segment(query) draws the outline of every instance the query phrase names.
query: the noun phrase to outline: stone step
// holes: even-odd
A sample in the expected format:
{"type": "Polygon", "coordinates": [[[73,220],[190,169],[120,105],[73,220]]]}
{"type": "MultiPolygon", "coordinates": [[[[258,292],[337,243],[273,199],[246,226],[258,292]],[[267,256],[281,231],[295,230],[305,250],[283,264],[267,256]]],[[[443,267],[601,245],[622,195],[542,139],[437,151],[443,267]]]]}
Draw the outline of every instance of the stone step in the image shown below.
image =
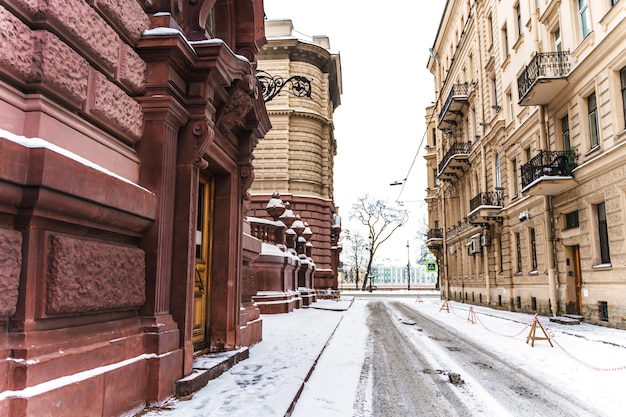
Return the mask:
{"type": "Polygon", "coordinates": [[[550,317],[549,320],[556,323],[568,325],[575,325],[580,324],[580,320],[573,318],[565,316],[558,316],[554,317],[550,317]]]}
{"type": "Polygon", "coordinates": [[[584,316],[576,314],[564,314],[564,317],[566,317],[578,320],[582,322],[583,320],[584,322],[584,316]]]}
{"type": "Polygon", "coordinates": [[[209,381],[217,378],[236,364],[241,361],[249,358],[249,348],[246,347],[233,351],[209,353],[196,357],[193,361],[193,370],[191,374],[176,381],[176,396],[181,399],[189,398],[195,392],[207,385],[209,381]]]}

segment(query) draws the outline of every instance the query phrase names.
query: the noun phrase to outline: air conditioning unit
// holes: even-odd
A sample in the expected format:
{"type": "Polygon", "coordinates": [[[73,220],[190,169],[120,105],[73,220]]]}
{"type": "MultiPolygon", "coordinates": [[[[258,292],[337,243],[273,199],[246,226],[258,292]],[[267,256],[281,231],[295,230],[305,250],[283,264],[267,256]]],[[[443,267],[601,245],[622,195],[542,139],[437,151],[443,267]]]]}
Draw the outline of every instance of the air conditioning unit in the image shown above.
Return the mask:
{"type": "Polygon", "coordinates": [[[491,238],[487,235],[481,235],[480,240],[480,245],[483,246],[487,246],[491,245],[491,238]]]}
{"type": "Polygon", "coordinates": [[[468,254],[472,255],[475,254],[480,253],[481,249],[481,238],[480,240],[481,234],[476,234],[478,235],[473,235],[470,239],[470,240],[466,245],[468,250],[468,254]]]}

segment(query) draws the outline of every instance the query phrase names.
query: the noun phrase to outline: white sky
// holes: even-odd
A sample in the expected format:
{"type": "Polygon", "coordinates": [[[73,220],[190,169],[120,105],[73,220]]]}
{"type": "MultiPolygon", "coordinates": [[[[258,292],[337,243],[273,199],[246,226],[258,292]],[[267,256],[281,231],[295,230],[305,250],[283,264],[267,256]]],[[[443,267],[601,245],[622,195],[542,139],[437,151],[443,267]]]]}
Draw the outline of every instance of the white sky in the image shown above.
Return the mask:
{"type": "MultiPolygon", "coordinates": [[[[388,185],[406,178],[425,131],[425,107],[435,100],[433,79],[426,67],[446,0],[389,0],[385,2],[346,0],[264,0],[267,19],[291,19],[295,30],[309,36],[324,35],[329,37],[331,50],[340,54],[342,69],[343,91],[340,105],[334,115],[338,153],[335,159],[335,202],[342,216],[344,229],[353,229],[348,223],[350,210],[357,197],[366,193],[393,203],[398,199],[401,187],[388,185]]],[[[422,214],[413,212],[409,224],[397,232],[397,238],[381,246],[377,258],[398,259],[400,265],[407,263],[406,243],[409,239],[411,248],[417,249],[415,238],[418,222],[425,223],[424,207],[416,202],[423,199],[427,185],[422,143],[420,152],[399,200],[406,202],[404,207],[413,211],[420,210],[422,214]]]]}
{"type": "MultiPolygon", "coordinates": [[[[263,315],[263,341],[250,348],[250,358],[241,362],[196,393],[190,401],[171,401],[170,410],[148,412],[144,417],[177,417],[243,416],[283,417],[311,366],[317,361],[314,371],[306,384],[293,412],[293,417],[372,415],[366,411],[372,401],[366,401],[364,413],[356,413],[353,407],[357,396],[372,400],[371,386],[361,387],[359,381],[366,353],[368,300],[356,298],[347,311],[331,311],[308,308],[297,310],[287,314],[263,315]]],[[[442,300],[424,297],[421,304],[411,297],[397,299],[469,339],[475,344],[533,375],[536,380],[557,386],[572,397],[598,410],[602,416],[624,415],[626,400],[623,394],[623,384],[626,373],[626,331],[587,324],[567,325],[552,323],[541,315],[539,319],[550,335],[555,347],[550,347],[547,341],[536,340],[534,348],[526,341],[534,315],[473,306],[476,319],[475,325],[467,321],[470,305],[449,301],[450,312],[441,311],[442,300]]],[[[444,345],[438,345],[419,330],[420,325],[410,326],[406,317],[398,317],[390,325],[399,326],[429,359],[433,369],[443,369],[462,374],[465,384],[458,394],[477,416],[514,416],[524,414],[519,410],[506,410],[491,396],[486,387],[491,381],[474,379],[456,364],[444,345]]],[[[335,301],[323,300],[314,304],[321,308],[333,308],[335,301]]],[[[350,296],[344,296],[338,304],[349,303],[350,296]]],[[[538,329],[536,336],[544,336],[538,329]]]]}

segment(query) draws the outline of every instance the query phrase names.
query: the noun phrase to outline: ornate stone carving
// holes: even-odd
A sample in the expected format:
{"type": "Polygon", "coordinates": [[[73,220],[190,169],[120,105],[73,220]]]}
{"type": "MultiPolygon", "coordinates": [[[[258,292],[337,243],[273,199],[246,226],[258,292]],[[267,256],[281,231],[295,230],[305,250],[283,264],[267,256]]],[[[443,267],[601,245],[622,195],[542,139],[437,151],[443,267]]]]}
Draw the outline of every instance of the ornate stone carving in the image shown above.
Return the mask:
{"type": "Polygon", "coordinates": [[[207,149],[214,138],[215,133],[208,125],[205,121],[197,121],[192,125],[193,143],[194,148],[193,151],[193,155],[194,159],[193,164],[201,169],[206,169],[209,164],[203,157],[207,149]]]}
{"type": "Polygon", "coordinates": [[[217,123],[217,127],[222,133],[226,135],[235,127],[245,128],[244,120],[247,114],[253,106],[250,96],[241,90],[237,89],[231,96],[229,101],[225,106],[217,123]]]}
{"type": "Polygon", "coordinates": [[[0,229],[0,317],[9,317],[15,313],[18,297],[18,290],[22,259],[22,236],[20,232],[6,229],[0,229]]]}
{"type": "Polygon", "coordinates": [[[60,314],[94,312],[138,307],[145,302],[145,257],[142,249],[52,234],[48,238],[48,251],[46,281],[47,292],[46,299],[46,313],[51,314],[60,314]]]}
{"type": "Polygon", "coordinates": [[[249,200],[249,195],[248,191],[254,179],[254,171],[251,165],[244,165],[240,166],[241,188],[241,195],[244,200],[249,200]]]}

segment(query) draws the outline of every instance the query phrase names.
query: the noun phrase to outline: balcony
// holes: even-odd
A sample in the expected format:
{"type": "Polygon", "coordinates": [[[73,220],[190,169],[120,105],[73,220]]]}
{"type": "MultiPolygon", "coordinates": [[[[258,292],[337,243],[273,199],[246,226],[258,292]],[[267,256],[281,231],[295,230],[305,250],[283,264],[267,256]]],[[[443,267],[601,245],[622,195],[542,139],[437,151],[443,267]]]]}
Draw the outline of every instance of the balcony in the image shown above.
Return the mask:
{"type": "Polygon", "coordinates": [[[522,192],[527,195],[556,195],[575,185],[575,181],[573,177],[573,171],[577,166],[577,155],[572,149],[567,151],[542,151],[527,163],[521,166],[522,184],[522,192]]]}
{"type": "Polygon", "coordinates": [[[471,142],[454,142],[440,162],[438,168],[438,172],[437,176],[440,180],[448,182],[454,182],[460,178],[465,171],[465,168],[469,166],[469,156],[471,149],[471,142]]]}
{"type": "Polygon", "coordinates": [[[433,229],[429,229],[427,232],[426,246],[430,249],[437,250],[441,249],[443,246],[443,229],[439,228],[435,228],[433,229]]]}
{"type": "Polygon", "coordinates": [[[570,69],[569,51],[563,52],[536,53],[518,79],[518,88],[520,99],[519,104],[523,106],[538,105],[544,105],[549,103],[561,90],[565,88],[568,82],[567,75],[570,69]]]}
{"type": "Polygon", "coordinates": [[[456,116],[462,114],[463,107],[468,105],[469,94],[470,92],[469,83],[466,82],[461,84],[454,84],[439,114],[438,123],[438,129],[444,129],[451,128],[457,125],[456,116]]]}
{"type": "Polygon", "coordinates": [[[481,192],[470,200],[470,212],[467,217],[469,224],[478,225],[492,224],[498,222],[502,222],[501,211],[503,207],[503,196],[502,189],[497,189],[496,191],[490,192],[481,192]]]}

